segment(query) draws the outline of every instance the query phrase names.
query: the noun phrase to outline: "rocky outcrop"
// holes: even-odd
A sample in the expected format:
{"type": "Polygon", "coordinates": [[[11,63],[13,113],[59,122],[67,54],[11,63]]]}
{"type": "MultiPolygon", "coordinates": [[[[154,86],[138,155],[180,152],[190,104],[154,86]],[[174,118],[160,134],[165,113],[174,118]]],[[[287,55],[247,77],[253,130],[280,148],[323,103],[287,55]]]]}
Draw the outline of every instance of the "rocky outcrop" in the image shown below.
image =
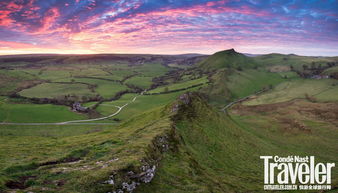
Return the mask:
{"type": "Polygon", "coordinates": [[[151,182],[155,176],[158,165],[162,158],[164,153],[170,150],[170,148],[174,148],[174,146],[170,144],[172,140],[172,135],[174,134],[169,133],[165,133],[165,134],[158,136],[153,139],[152,144],[148,148],[147,156],[141,162],[141,167],[137,168],[132,167],[124,169],[120,171],[117,171],[113,174],[105,181],[102,183],[113,185],[115,190],[110,193],[127,193],[134,192],[137,187],[142,184],[151,182]]]}
{"type": "Polygon", "coordinates": [[[150,183],[153,179],[155,177],[158,166],[163,157],[163,154],[169,151],[177,151],[177,140],[178,142],[175,126],[173,121],[176,114],[181,110],[189,106],[192,100],[194,93],[189,92],[181,95],[177,99],[170,107],[169,112],[173,113],[171,118],[173,122],[172,123],[171,129],[158,136],[153,139],[151,145],[149,145],[145,158],[141,160],[141,166],[130,166],[127,168],[116,171],[105,181],[102,183],[113,185],[113,190],[109,193],[128,193],[135,192],[138,186],[142,184],[150,183]]]}

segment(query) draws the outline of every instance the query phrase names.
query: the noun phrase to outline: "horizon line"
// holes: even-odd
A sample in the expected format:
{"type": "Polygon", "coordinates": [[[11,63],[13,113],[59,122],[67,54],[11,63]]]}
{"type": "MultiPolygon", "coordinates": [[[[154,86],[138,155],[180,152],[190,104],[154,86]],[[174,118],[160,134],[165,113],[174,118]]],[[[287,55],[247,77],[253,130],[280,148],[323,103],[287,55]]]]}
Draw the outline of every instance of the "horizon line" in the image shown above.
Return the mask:
{"type": "MultiPolygon", "coordinates": [[[[227,50],[232,50],[230,49],[224,49],[226,50],[222,50],[212,53],[213,54],[197,53],[192,52],[173,54],[151,53],[125,53],[121,52],[109,53],[105,52],[99,53],[31,53],[11,54],[1,54],[0,52],[0,57],[9,56],[16,56],[35,55],[150,55],[169,56],[188,55],[194,55],[209,56],[215,54],[215,53],[227,50]]],[[[234,49],[237,52],[246,55],[246,54],[250,55],[254,55],[258,56],[263,55],[277,54],[284,55],[292,55],[310,57],[338,57],[338,52],[337,55],[303,55],[292,53],[286,53],[288,54],[276,52],[266,53],[253,53],[243,52],[239,52],[234,49]]]]}

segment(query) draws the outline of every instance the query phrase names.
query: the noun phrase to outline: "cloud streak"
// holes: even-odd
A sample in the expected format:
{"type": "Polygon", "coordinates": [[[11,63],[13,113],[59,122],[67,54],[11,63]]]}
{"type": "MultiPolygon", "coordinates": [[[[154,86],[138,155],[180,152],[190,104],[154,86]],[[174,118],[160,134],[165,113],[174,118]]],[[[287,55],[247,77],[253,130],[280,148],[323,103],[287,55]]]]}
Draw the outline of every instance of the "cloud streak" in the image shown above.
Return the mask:
{"type": "Polygon", "coordinates": [[[9,0],[0,4],[0,44],[0,54],[49,52],[62,53],[162,53],[171,54],[188,52],[211,53],[222,49],[233,48],[243,52],[262,53],[278,52],[285,53],[292,52],[305,55],[338,55],[338,16],[337,9],[338,5],[336,1],[304,1],[297,0],[283,1],[231,0],[93,0],[9,0]]]}

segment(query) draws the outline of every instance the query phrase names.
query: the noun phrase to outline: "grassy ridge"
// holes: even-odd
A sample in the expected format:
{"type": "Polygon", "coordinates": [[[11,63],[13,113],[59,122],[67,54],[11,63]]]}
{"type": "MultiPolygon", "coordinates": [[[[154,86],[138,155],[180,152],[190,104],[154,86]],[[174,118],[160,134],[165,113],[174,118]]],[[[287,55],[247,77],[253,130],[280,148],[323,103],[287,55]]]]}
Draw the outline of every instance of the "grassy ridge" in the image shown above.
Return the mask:
{"type": "MultiPolygon", "coordinates": [[[[147,156],[147,147],[151,145],[154,138],[159,135],[167,131],[171,128],[171,123],[162,107],[158,109],[144,113],[131,119],[119,126],[89,126],[85,129],[80,126],[75,126],[69,125],[54,127],[50,133],[52,135],[45,135],[39,126],[26,128],[30,131],[17,135],[9,135],[9,130],[5,128],[1,135],[0,154],[1,161],[0,168],[0,190],[6,190],[5,183],[12,180],[20,183],[31,191],[36,192],[42,192],[47,190],[51,192],[107,192],[113,189],[114,185],[104,183],[114,171],[124,170],[131,167],[136,168],[140,168],[142,163],[139,161],[147,156]],[[21,182],[19,176],[35,176],[34,178],[21,182]],[[52,134],[58,131],[63,134],[52,134]],[[66,129],[74,131],[66,131],[66,129]]],[[[24,128],[12,127],[12,132],[19,132],[24,128]]]]}
{"type": "MultiPolygon", "coordinates": [[[[313,124],[317,123],[316,127],[312,127],[314,133],[309,133],[300,131],[287,133],[281,129],[282,125],[278,122],[272,120],[263,112],[256,117],[238,116],[235,112],[228,115],[219,113],[198,97],[193,96],[190,103],[181,109],[175,120],[178,145],[178,149],[174,152],[167,154],[161,164],[154,180],[149,185],[141,187],[138,192],[161,192],[164,190],[171,192],[263,192],[263,161],[258,158],[262,155],[277,155],[281,156],[292,155],[314,155],[318,161],[333,162],[337,162],[338,158],[334,153],[338,148],[335,140],[337,136],[337,131],[332,135],[334,129],[334,125],[326,126],[317,121],[313,120],[313,124]]],[[[337,179],[338,173],[336,169],[333,174],[333,179],[337,179]]],[[[337,185],[338,181],[336,180],[332,183],[337,185]]]]}

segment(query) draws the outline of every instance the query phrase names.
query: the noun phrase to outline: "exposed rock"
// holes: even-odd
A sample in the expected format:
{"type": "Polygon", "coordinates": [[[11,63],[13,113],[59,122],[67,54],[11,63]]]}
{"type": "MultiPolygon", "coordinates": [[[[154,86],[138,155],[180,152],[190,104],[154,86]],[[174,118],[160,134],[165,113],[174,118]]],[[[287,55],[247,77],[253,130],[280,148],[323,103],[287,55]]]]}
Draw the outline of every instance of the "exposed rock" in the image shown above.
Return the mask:
{"type": "MultiPolygon", "coordinates": [[[[117,190],[111,193],[124,193],[124,191],[120,189],[117,190]]],[[[110,193],[112,192],[107,192],[110,193]]]]}
{"type": "MultiPolygon", "coordinates": [[[[155,176],[156,170],[159,163],[162,158],[162,154],[170,150],[171,149],[170,145],[173,138],[174,133],[170,132],[157,136],[152,140],[152,144],[149,145],[147,156],[141,159],[140,161],[142,164],[140,168],[133,167],[129,167],[118,171],[114,171],[114,177],[109,178],[105,183],[109,184],[111,179],[114,184],[112,192],[116,193],[121,193],[134,192],[139,185],[143,183],[150,183],[155,176]]],[[[179,101],[178,104],[183,104],[181,105],[190,103],[190,96],[187,94],[178,99],[183,101],[183,103],[179,101]]],[[[102,164],[100,161],[96,164],[102,164]]]]}
{"type": "Polygon", "coordinates": [[[157,143],[161,151],[161,152],[165,152],[169,150],[168,137],[166,136],[161,136],[157,138],[157,143]]]}
{"type": "Polygon", "coordinates": [[[114,185],[114,176],[112,175],[108,177],[110,178],[106,181],[104,183],[112,185],[114,185]]]}
{"type": "MultiPolygon", "coordinates": [[[[184,103],[183,104],[187,105],[189,104],[191,100],[190,99],[190,93],[185,93],[181,95],[178,97],[179,102],[180,101],[184,103]]],[[[172,108],[171,112],[177,112],[179,110],[180,104],[176,103],[175,102],[172,108]]]]}
{"type": "Polygon", "coordinates": [[[148,166],[142,166],[142,170],[145,171],[141,173],[140,176],[140,181],[146,183],[152,182],[151,181],[155,175],[156,167],[154,164],[152,167],[148,166]]]}
{"type": "Polygon", "coordinates": [[[133,181],[129,184],[125,182],[122,183],[122,189],[127,190],[125,191],[132,192],[136,187],[137,185],[138,184],[133,181]]]}
{"type": "Polygon", "coordinates": [[[183,103],[187,105],[188,103],[189,105],[190,101],[189,93],[186,93],[182,95],[178,98],[183,102],[183,103]]]}
{"type": "Polygon", "coordinates": [[[79,102],[75,102],[72,106],[72,110],[74,111],[81,112],[87,112],[88,110],[88,108],[87,107],[83,107],[79,102]]]}
{"type": "Polygon", "coordinates": [[[179,108],[179,105],[177,103],[173,105],[171,112],[177,112],[179,108]]]}

